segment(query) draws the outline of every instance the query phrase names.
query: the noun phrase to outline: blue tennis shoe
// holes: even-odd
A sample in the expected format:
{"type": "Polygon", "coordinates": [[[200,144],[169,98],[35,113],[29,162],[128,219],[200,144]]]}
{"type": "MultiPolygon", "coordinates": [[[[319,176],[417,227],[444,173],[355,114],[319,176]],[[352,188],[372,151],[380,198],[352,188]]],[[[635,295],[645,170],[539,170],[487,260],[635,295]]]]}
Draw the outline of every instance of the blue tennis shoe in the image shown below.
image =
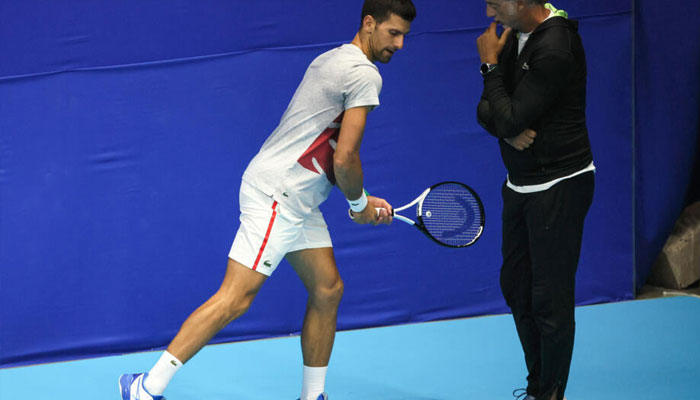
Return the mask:
{"type": "Polygon", "coordinates": [[[124,374],[120,376],[119,381],[120,392],[122,400],[165,400],[165,397],[158,395],[158,396],[150,394],[142,384],[149,373],[140,373],[138,374],[124,374]]]}
{"type": "MultiPolygon", "coordinates": [[[[316,400],[328,400],[328,396],[327,393],[323,392],[325,393],[320,394],[317,398],[316,400]]],[[[298,399],[296,400],[300,400],[302,399],[298,399]]]]}

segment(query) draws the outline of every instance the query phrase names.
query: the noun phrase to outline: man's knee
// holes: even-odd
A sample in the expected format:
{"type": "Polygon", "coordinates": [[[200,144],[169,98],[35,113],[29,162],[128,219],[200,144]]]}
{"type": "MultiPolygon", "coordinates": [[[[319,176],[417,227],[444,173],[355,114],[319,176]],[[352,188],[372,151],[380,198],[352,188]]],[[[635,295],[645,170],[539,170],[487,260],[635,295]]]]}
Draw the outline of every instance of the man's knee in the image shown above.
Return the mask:
{"type": "Polygon", "coordinates": [[[531,314],[532,310],[532,293],[528,285],[509,279],[502,274],[500,282],[503,296],[506,303],[514,315],[531,314]]]}
{"type": "Polygon", "coordinates": [[[229,261],[226,276],[220,287],[211,300],[214,304],[215,311],[221,320],[227,324],[247,312],[266,278],[266,276],[254,271],[231,259],[229,261]]]}
{"type": "Polygon", "coordinates": [[[544,336],[554,337],[563,336],[567,336],[575,329],[574,304],[564,304],[550,298],[548,302],[537,301],[533,309],[533,315],[540,332],[544,336]]]}
{"type": "Polygon", "coordinates": [[[255,293],[246,293],[226,295],[222,293],[216,293],[219,298],[217,302],[220,316],[224,323],[227,324],[246,313],[250,307],[255,297],[255,293]]]}
{"type": "Polygon", "coordinates": [[[333,282],[323,285],[319,285],[309,293],[310,297],[310,303],[318,307],[324,308],[329,307],[337,308],[341,300],[344,290],[344,284],[341,278],[337,277],[333,282]]]}

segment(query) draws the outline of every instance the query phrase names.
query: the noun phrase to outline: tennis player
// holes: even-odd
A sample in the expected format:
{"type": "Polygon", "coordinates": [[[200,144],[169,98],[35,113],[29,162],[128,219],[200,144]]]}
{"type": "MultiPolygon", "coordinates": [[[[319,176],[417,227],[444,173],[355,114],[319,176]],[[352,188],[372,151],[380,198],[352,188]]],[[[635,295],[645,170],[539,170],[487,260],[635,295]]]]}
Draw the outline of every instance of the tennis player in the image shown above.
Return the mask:
{"type": "Polygon", "coordinates": [[[163,393],[176,372],[223,328],[246,311],[263,284],[284,258],[290,263],[304,284],[309,294],[301,336],[303,363],[302,400],[323,400],[328,398],[324,388],[326,373],[335,337],[337,310],[343,291],[343,284],[336,265],[330,235],[319,206],[328,196],[333,186],[337,185],[348,200],[354,223],[375,225],[391,223],[392,206],[383,199],[367,195],[363,188],[363,172],[359,152],[368,113],[378,106],[383,81],[374,62],[388,63],[396,51],[402,49],[416,12],[411,0],[365,0],[362,12],[361,26],[351,43],[342,45],[318,56],[309,66],[277,128],[271,134],[243,173],[240,191],[240,226],[230,250],[226,275],[218,291],[190,315],[164,353],[148,373],[124,374],[119,379],[122,400],[163,400],[163,393]]]}

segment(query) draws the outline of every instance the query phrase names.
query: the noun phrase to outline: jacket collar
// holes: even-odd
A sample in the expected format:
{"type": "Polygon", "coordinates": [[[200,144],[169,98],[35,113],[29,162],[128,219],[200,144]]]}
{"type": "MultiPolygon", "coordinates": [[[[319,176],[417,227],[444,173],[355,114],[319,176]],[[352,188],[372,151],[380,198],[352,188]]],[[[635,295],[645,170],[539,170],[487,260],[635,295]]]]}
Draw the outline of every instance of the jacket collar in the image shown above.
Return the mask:
{"type": "Polygon", "coordinates": [[[576,33],[578,30],[578,22],[566,18],[560,17],[555,16],[546,20],[537,26],[531,35],[544,31],[553,27],[563,27],[574,30],[576,33]]]}

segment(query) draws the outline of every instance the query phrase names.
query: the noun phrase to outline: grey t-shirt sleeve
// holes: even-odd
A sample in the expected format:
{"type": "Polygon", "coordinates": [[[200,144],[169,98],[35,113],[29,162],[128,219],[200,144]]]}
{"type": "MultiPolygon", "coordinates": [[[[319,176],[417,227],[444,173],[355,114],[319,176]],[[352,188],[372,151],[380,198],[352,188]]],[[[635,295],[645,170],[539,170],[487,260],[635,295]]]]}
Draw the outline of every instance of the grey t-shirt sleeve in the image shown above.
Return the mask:
{"type": "Polygon", "coordinates": [[[350,68],[346,76],[344,88],[344,109],[347,109],[364,106],[368,106],[373,109],[379,106],[379,97],[382,87],[382,80],[380,75],[376,69],[372,66],[359,64],[350,68]]]}

